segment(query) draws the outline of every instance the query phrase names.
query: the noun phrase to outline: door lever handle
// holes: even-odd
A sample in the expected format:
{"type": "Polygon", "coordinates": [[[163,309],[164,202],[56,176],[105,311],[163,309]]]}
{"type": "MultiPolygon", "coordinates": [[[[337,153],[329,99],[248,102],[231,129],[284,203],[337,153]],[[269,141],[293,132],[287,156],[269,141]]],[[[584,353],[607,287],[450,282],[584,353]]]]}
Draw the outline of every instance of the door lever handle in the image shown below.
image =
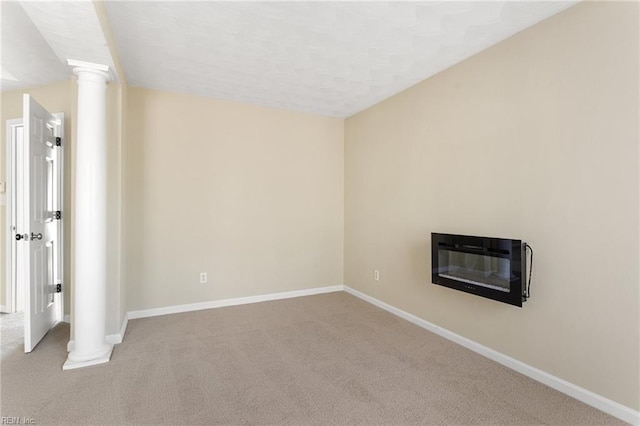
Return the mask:
{"type": "Polygon", "coordinates": [[[25,239],[23,240],[28,241],[29,237],[28,234],[24,233],[26,234],[16,234],[15,238],[18,242],[19,241],[22,239],[25,239]]]}
{"type": "Polygon", "coordinates": [[[34,234],[36,233],[31,233],[31,240],[42,240],[43,235],[41,234],[43,233],[34,234]]]}

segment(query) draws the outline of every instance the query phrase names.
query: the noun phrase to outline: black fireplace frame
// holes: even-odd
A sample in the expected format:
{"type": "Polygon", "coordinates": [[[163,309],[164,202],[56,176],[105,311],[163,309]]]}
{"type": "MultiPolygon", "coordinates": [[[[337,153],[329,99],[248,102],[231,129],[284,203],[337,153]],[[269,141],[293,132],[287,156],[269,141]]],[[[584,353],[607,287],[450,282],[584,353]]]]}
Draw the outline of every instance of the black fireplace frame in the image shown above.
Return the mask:
{"type": "Polygon", "coordinates": [[[431,233],[432,261],[432,283],[520,307],[526,299],[526,256],[525,249],[526,243],[520,240],[439,233],[431,233]],[[440,272],[444,270],[444,265],[439,265],[439,249],[456,252],[508,259],[510,268],[509,290],[498,290],[481,285],[477,285],[472,282],[454,279],[440,275],[440,272]]]}

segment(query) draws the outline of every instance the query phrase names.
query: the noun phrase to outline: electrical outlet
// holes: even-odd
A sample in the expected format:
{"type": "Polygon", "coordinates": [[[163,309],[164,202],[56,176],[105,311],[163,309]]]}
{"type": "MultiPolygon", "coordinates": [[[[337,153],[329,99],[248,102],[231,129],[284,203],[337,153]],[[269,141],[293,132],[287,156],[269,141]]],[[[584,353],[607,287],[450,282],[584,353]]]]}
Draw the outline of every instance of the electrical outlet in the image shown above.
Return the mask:
{"type": "Polygon", "coordinates": [[[200,283],[203,284],[207,283],[207,273],[205,272],[201,272],[200,275],[200,283]]]}
{"type": "Polygon", "coordinates": [[[379,270],[374,270],[373,277],[375,281],[379,281],[380,279],[380,275],[379,270]]]}

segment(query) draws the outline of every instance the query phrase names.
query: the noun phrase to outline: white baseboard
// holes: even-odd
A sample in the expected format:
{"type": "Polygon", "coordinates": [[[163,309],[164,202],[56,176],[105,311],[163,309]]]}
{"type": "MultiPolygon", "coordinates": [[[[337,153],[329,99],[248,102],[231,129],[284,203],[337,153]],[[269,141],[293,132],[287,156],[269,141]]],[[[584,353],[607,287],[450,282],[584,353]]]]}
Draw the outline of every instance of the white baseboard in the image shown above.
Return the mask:
{"type": "Polygon", "coordinates": [[[71,324],[69,323],[71,323],[70,319],[70,315],[66,314],[68,315],[64,315],[63,320],[63,322],[71,324]]]}
{"type": "Polygon", "coordinates": [[[609,399],[562,379],[501,353],[480,344],[395,307],[349,287],[344,285],[344,291],[423,328],[501,364],[587,404],[633,425],[640,425],[640,412],[609,399]]]}
{"type": "Polygon", "coordinates": [[[8,306],[4,305],[0,305],[0,313],[11,313],[11,312],[8,306]]]}
{"type": "Polygon", "coordinates": [[[105,336],[105,341],[108,343],[113,344],[117,344],[122,343],[123,339],[125,335],[128,324],[129,315],[127,314],[126,313],[119,333],[108,335],[105,336]]]}
{"type": "Polygon", "coordinates": [[[158,316],[162,315],[180,313],[200,310],[241,305],[269,301],[335,292],[341,291],[345,288],[342,284],[333,286],[324,287],[261,295],[219,300],[189,304],[169,306],[165,307],[142,310],[132,311],[128,312],[128,319],[134,319],[158,316]]]}
{"type": "MultiPolygon", "coordinates": [[[[128,314],[125,315],[121,329],[119,333],[107,335],[105,337],[105,342],[111,344],[117,344],[122,343],[126,330],[128,323],[128,314]]],[[[69,352],[73,350],[75,344],[74,340],[70,340],[67,345],[67,351],[69,352]]],[[[65,317],[65,322],[69,322],[69,317],[67,314],[65,317]]]]}
{"type": "Polygon", "coordinates": [[[105,337],[105,341],[108,343],[113,344],[117,344],[122,343],[122,335],[118,333],[114,334],[106,335],[105,337]]]}
{"type": "MultiPolygon", "coordinates": [[[[105,336],[105,342],[113,344],[118,344],[122,342],[127,328],[129,319],[136,319],[178,313],[230,306],[232,306],[276,300],[305,296],[342,291],[344,288],[343,284],[334,286],[325,287],[262,295],[220,300],[190,304],[170,306],[166,307],[143,310],[133,311],[128,312],[125,316],[120,333],[105,336]]],[[[74,340],[70,340],[67,345],[67,352],[73,351],[74,346],[74,340]]],[[[70,318],[67,314],[64,318],[65,322],[70,322],[70,318]]]]}
{"type": "Polygon", "coordinates": [[[127,314],[129,313],[125,314],[119,335],[119,341],[113,343],[121,343],[123,340],[126,333],[126,328],[127,330],[129,315],[127,314]]]}

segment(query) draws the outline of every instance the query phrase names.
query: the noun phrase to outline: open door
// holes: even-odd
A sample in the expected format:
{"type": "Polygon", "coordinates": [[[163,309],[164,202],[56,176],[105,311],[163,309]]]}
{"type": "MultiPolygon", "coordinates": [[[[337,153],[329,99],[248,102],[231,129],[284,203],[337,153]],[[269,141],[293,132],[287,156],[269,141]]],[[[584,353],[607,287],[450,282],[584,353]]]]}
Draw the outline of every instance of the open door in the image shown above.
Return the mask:
{"type": "Polygon", "coordinates": [[[15,238],[18,242],[18,249],[23,261],[20,272],[24,274],[24,335],[25,352],[31,352],[38,343],[50,329],[62,320],[61,244],[62,232],[62,171],[61,167],[62,155],[62,119],[54,117],[29,96],[25,94],[23,98],[23,132],[24,136],[22,170],[23,188],[27,193],[18,195],[17,215],[21,220],[21,228],[17,229],[15,238]]]}

